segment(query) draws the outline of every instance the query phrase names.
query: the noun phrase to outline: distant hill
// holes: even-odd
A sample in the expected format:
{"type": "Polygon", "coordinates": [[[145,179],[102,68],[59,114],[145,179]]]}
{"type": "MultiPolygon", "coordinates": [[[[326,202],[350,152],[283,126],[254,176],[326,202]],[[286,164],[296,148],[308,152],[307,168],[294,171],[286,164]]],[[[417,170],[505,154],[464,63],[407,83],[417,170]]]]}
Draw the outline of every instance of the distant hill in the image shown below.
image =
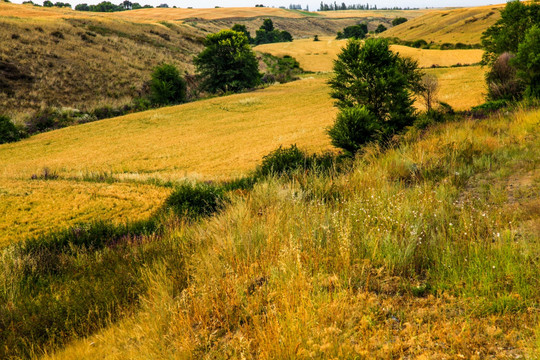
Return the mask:
{"type": "Polygon", "coordinates": [[[442,43],[453,43],[476,44],[480,43],[482,34],[487,28],[495,23],[500,17],[500,10],[505,6],[503,4],[479,7],[453,9],[427,12],[421,16],[392,28],[383,33],[385,37],[397,37],[403,40],[408,40],[412,41],[422,39],[429,42],[442,43]]]}
{"type": "Polygon", "coordinates": [[[373,30],[380,22],[388,24],[395,16],[418,17],[426,12],[364,11],[353,11],[326,13],[322,14],[271,8],[157,9],[144,9],[113,13],[82,12],[64,8],[48,8],[0,2],[0,74],[7,74],[0,83],[0,109],[18,119],[44,105],[74,107],[82,110],[105,106],[119,106],[131,101],[148,78],[153,67],[164,62],[173,63],[183,72],[193,73],[192,58],[202,50],[202,41],[207,34],[231,27],[235,23],[242,23],[254,34],[266,17],[272,18],[276,27],[288,31],[296,38],[304,38],[327,35],[332,36],[345,27],[367,20],[373,30]]]}

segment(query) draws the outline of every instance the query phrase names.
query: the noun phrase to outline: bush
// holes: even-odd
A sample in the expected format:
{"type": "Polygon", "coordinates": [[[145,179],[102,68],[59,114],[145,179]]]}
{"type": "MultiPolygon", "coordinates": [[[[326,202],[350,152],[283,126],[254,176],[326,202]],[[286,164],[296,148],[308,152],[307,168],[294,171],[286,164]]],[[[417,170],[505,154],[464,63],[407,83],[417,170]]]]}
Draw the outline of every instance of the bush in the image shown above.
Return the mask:
{"type": "Polygon", "coordinates": [[[176,215],[190,219],[197,219],[201,217],[209,216],[218,211],[223,207],[225,201],[224,190],[220,187],[214,185],[210,183],[190,183],[186,182],[176,188],[165,202],[165,208],[173,211],[176,215]]]}
{"type": "Polygon", "coordinates": [[[444,111],[434,109],[430,109],[421,115],[416,119],[413,126],[419,129],[424,129],[426,128],[430,125],[436,123],[443,122],[445,119],[445,115],[444,111]]]}
{"type": "Polygon", "coordinates": [[[82,112],[76,109],[68,108],[45,107],[39,110],[26,120],[25,124],[27,132],[31,135],[37,133],[58,129],[69,126],[79,124],[90,122],[96,120],[96,116],[82,112]]]}
{"type": "Polygon", "coordinates": [[[335,164],[335,156],[330,153],[325,153],[320,155],[314,154],[310,155],[300,149],[294,144],[287,148],[283,148],[282,146],[263,157],[263,161],[256,171],[255,177],[264,177],[272,175],[290,175],[298,171],[316,170],[317,171],[329,171],[335,164]]]}
{"type": "Polygon", "coordinates": [[[156,67],[151,76],[152,78],[150,84],[150,99],[154,104],[161,105],[179,104],[186,101],[186,83],[175,66],[170,64],[163,64],[156,67]]]}
{"type": "Polygon", "coordinates": [[[375,31],[376,35],[377,34],[381,33],[387,30],[386,26],[382,25],[384,24],[379,24],[375,31]]]}
{"type": "Polygon", "coordinates": [[[396,26],[406,22],[409,21],[406,18],[402,17],[398,17],[392,20],[392,26],[396,26]]]}
{"type": "Polygon", "coordinates": [[[356,107],[346,108],[339,113],[333,126],[328,131],[331,141],[333,145],[344,150],[348,155],[353,155],[366,143],[378,139],[381,129],[381,127],[375,116],[364,106],[354,106],[356,107]]]}
{"type": "Polygon", "coordinates": [[[423,48],[427,46],[428,44],[425,40],[421,39],[417,40],[412,43],[412,47],[419,48],[423,48]]]}
{"type": "Polygon", "coordinates": [[[19,131],[15,125],[10,119],[10,118],[4,115],[0,115],[0,144],[18,141],[22,137],[19,131]]]}
{"type": "Polygon", "coordinates": [[[520,99],[523,91],[523,86],[517,77],[517,71],[511,64],[512,59],[516,56],[506,52],[501,54],[493,64],[491,68],[486,74],[486,80],[488,87],[488,100],[507,100],[511,101],[520,99]]]}
{"type": "Polygon", "coordinates": [[[299,79],[297,76],[303,72],[298,61],[294,58],[288,55],[281,57],[274,56],[266,53],[262,55],[263,62],[267,65],[267,73],[263,78],[263,83],[268,83],[277,81],[280,83],[284,83],[299,79]]]}
{"type": "Polygon", "coordinates": [[[337,35],[337,39],[349,39],[347,38],[361,39],[365,38],[365,37],[368,32],[367,24],[360,24],[358,25],[349,26],[345,28],[344,28],[343,32],[338,32],[337,35]]]}

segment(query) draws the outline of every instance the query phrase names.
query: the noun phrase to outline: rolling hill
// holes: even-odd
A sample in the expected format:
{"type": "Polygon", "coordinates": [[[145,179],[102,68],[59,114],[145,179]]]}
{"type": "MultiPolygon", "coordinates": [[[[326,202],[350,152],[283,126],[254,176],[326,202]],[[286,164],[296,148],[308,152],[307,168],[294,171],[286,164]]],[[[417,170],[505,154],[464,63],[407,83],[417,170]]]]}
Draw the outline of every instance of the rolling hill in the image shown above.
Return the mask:
{"type": "MultiPolygon", "coordinates": [[[[360,21],[370,21],[370,28],[375,28],[379,22],[390,22],[395,12],[385,13],[350,12],[349,16],[340,17],[328,16],[314,16],[300,12],[269,8],[173,9],[144,9],[114,13],[94,13],[74,11],[69,9],[46,8],[0,2],[0,74],[4,75],[1,80],[0,105],[3,113],[7,113],[20,122],[26,115],[46,105],[69,107],[86,110],[107,106],[120,107],[138,95],[144,83],[148,80],[153,67],[165,62],[174,64],[183,72],[193,73],[192,58],[202,50],[202,41],[207,34],[231,27],[236,23],[244,24],[254,34],[266,16],[272,18],[277,28],[289,31],[296,38],[318,35],[333,35],[346,26],[355,24],[360,21]]],[[[417,16],[422,12],[412,12],[404,15],[411,17],[417,16]]]]}
{"type": "Polygon", "coordinates": [[[499,12],[504,6],[504,4],[486,6],[469,8],[463,8],[426,12],[428,13],[392,28],[383,33],[385,37],[397,37],[404,40],[413,41],[422,39],[428,42],[443,43],[450,43],[479,44],[483,32],[500,18],[499,12]]]}

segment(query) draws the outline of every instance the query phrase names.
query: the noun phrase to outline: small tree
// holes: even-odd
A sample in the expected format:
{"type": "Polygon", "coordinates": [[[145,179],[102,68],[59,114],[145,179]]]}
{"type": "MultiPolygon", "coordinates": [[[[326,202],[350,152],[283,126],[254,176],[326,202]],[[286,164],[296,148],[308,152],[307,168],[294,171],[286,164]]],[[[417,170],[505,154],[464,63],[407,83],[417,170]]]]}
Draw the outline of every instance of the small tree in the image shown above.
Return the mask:
{"type": "Polygon", "coordinates": [[[274,31],[274,25],[272,20],[270,19],[264,19],[263,22],[263,24],[260,29],[265,31],[270,32],[274,31]]]}
{"type": "Polygon", "coordinates": [[[384,24],[379,24],[375,31],[376,34],[381,33],[387,30],[386,26],[382,25],[384,24]]]}
{"type": "Polygon", "coordinates": [[[396,26],[406,22],[409,21],[406,18],[402,17],[398,17],[392,20],[392,26],[396,26]]]}
{"type": "Polygon", "coordinates": [[[540,98],[540,27],[535,25],[527,32],[523,41],[518,48],[517,56],[512,60],[518,70],[517,76],[525,83],[527,87],[525,91],[525,96],[540,98]]]}
{"type": "Polygon", "coordinates": [[[349,155],[354,155],[364,144],[377,139],[381,129],[380,124],[372,113],[365,106],[354,106],[356,107],[346,108],[339,113],[333,126],[327,130],[331,139],[331,143],[335,146],[344,150],[349,155]]]}
{"type": "Polygon", "coordinates": [[[320,41],[318,35],[315,35],[313,41],[318,42],[316,41],[320,41]]]}
{"type": "Polygon", "coordinates": [[[439,85],[438,80],[436,76],[431,74],[424,74],[421,79],[421,81],[418,93],[422,99],[428,113],[432,110],[432,105],[436,102],[436,98],[439,90],[439,85]]]}
{"type": "Polygon", "coordinates": [[[19,140],[21,136],[18,130],[8,117],[0,114],[0,144],[12,142],[19,140]]]}
{"type": "Polygon", "coordinates": [[[356,40],[350,40],[347,45],[338,56],[338,58],[334,63],[334,76],[329,82],[332,89],[331,96],[337,100],[336,105],[342,110],[348,108],[363,106],[374,116],[379,125],[381,140],[413,123],[415,116],[413,93],[419,90],[421,76],[417,62],[400,56],[390,51],[387,39],[366,39],[364,44],[356,40]]]}
{"type": "Polygon", "coordinates": [[[186,101],[186,82],[181,76],[178,70],[174,65],[167,64],[163,64],[155,68],[151,76],[152,78],[150,84],[150,98],[153,103],[159,105],[165,105],[182,103],[186,101]]]}
{"type": "Polygon", "coordinates": [[[258,69],[258,62],[254,53],[245,34],[230,30],[222,30],[219,33],[208,35],[204,42],[205,48],[194,60],[195,65],[202,78],[202,88],[213,93],[220,91],[239,91],[246,88],[251,88],[260,84],[261,76],[258,69]]]}

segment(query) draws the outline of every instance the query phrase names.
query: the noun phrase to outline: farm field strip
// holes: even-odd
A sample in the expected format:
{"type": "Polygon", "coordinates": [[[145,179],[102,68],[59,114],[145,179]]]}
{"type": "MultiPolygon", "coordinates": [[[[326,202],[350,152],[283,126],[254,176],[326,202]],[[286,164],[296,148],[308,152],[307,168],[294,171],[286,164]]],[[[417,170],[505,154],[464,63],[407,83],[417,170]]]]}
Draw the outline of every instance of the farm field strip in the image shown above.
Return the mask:
{"type": "MultiPolygon", "coordinates": [[[[269,53],[276,56],[290,55],[298,60],[304,70],[318,72],[332,71],[333,62],[337,57],[343,47],[347,44],[347,40],[337,40],[331,37],[321,37],[319,42],[315,42],[311,39],[306,39],[296,40],[291,43],[280,43],[260,45],[254,48],[256,51],[269,53]]],[[[427,68],[434,65],[439,66],[445,66],[475,64],[481,61],[483,50],[474,49],[468,50],[443,50],[421,49],[398,45],[392,45],[390,49],[404,56],[411,57],[419,62],[420,67],[427,68]]]]}

